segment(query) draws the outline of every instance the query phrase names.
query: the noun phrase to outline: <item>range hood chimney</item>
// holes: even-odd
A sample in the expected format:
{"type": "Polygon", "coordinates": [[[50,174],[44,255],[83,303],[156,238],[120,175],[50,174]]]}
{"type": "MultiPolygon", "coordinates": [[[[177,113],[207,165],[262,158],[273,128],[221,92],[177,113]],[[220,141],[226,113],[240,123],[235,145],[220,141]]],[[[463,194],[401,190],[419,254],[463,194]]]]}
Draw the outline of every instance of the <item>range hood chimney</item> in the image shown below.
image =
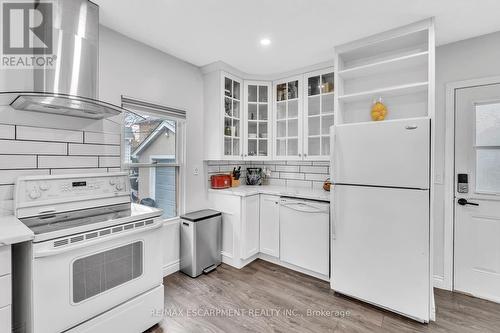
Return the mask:
{"type": "MultiPolygon", "coordinates": [[[[54,60],[51,66],[33,69],[33,89],[29,91],[12,91],[5,93],[8,98],[1,98],[17,110],[44,112],[96,119],[100,119],[119,114],[123,108],[98,100],[98,63],[99,41],[99,6],[87,0],[53,0],[51,2],[53,10],[52,26],[43,33],[52,34],[53,45],[52,50],[54,60]]],[[[35,9],[39,2],[35,1],[35,9]]],[[[16,71],[24,71],[22,68],[16,71]]]]}

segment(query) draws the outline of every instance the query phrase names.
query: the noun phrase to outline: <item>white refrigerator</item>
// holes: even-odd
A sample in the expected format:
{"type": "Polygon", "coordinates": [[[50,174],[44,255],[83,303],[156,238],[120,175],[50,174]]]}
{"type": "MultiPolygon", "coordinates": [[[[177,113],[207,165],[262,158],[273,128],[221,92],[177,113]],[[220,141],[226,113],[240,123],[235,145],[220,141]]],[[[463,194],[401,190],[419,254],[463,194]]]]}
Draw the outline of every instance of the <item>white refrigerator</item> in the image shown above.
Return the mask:
{"type": "Polygon", "coordinates": [[[430,260],[430,196],[429,192],[430,174],[430,120],[426,118],[395,120],[373,123],[345,124],[332,127],[332,192],[331,219],[332,241],[331,253],[332,271],[331,286],[335,291],[364,301],[422,322],[430,321],[432,295],[430,260]]]}

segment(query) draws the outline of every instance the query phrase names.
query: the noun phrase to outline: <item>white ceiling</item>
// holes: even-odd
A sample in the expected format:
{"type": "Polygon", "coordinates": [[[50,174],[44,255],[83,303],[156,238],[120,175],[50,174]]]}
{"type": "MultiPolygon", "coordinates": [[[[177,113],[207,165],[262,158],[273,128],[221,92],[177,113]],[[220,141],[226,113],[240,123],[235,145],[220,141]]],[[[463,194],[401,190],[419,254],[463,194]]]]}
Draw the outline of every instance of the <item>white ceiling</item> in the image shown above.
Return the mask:
{"type": "Polygon", "coordinates": [[[436,32],[438,45],[452,42],[500,30],[500,0],[494,0],[141,0],[94,0],[101,7],[100,16],[102,24],[123,34],[198,66],[202,66],[220,60],[250,74],[271,74],[284,72],[333,59],[333,46],[432,16],[436,17],[436,32]],[[258,41],[265,36],[272,40],[272,44],[264,49],[258,41]]]}

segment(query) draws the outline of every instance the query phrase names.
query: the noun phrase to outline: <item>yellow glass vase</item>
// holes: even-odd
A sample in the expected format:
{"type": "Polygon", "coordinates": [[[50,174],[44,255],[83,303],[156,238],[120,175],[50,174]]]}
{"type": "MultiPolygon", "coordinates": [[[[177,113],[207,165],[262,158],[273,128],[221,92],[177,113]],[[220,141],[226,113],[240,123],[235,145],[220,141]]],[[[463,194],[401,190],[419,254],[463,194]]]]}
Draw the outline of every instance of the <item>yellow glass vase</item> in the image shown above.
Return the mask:
{"type": "Polygon", "coordinates": [[[380,121],[384,120],[388,112],[387,107],[383,104],[382,99],[379,99],[379,100],[373,103],[371,110],[371,117],[373,121],[380,121]]]}

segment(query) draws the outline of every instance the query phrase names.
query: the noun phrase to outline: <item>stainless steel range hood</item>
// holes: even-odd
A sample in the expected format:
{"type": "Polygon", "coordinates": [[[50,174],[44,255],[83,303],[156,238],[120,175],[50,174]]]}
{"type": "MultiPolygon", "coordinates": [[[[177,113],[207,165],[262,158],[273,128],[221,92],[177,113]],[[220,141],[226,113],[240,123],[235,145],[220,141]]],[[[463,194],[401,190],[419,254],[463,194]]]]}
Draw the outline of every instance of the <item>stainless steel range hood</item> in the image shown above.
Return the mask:
{"type": "MultiPolygon", "coordinates": [[[[120,114],[123,109],[118,106],[98,100],[98,61],[99,39],[99,6],[87,0],[52,0],[53,8],[53,18],[52,31],[46,32],[52,34],[54,61],[51,67],[36,68],[32,70],[33,76],[32,89],[25,91],[10,91],[0,93],[0,104],[7,104],[18,110],[28,111],[43,112],[95,119],[100,119],[120,114]]],[[[18,69],[19,75],[26,75],[23,69],[18,69]]]]}

